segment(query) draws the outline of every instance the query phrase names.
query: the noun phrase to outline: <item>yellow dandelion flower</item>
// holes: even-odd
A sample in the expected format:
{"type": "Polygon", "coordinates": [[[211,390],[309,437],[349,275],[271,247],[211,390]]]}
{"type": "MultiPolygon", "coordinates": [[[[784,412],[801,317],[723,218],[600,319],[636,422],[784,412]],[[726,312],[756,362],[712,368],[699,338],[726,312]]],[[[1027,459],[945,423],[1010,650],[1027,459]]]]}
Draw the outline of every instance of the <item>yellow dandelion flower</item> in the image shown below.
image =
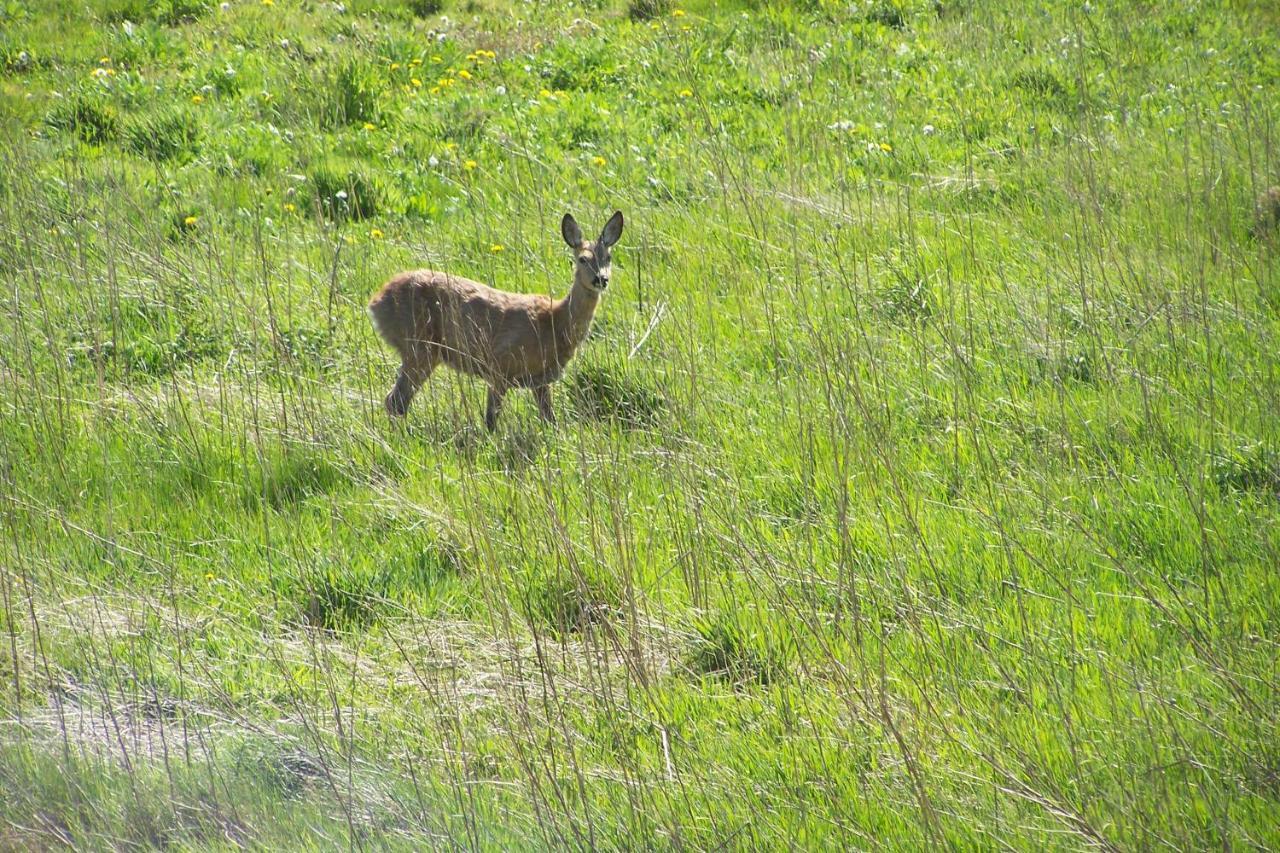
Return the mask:
{"type": "Polygon", "coordinates": [[[464,168],[469,171],[474,170],[477,166],[476,161],[469,159],[463,163],[464,168]]]}
{"type": "Polygon", "coordinates": [[[363,125],[363,129],[366,131],[372,131],[376,129],[376,127],[373,123],[369,122],[365,122],[363,125]]]}
{"type": "Polygon", "coordinates": [[[461,79],[468,80],[472,78],[472,74],[465,69],[461,69],[458,73],[458,75],[461,79]]]}
{"type": "Polygon", "coordinates": [[[554,99],[555,95],[549,90],[544,88],[539,91],[539,97],[546,99],[554,99]]]}
{"type": "Polygon", "coordinates": [[[883,142],[879,143],[879,147],[882,151],[887,152],[892,152],[893,150],[892,145],[888,143],[883,142]]]}
{"type": "Polygon", "coordinates": [[[343,239],[346,244],[350,245],[354,244],[355,240],[352,236],[348,234],[349,235],[344,235],[343,239]]]}
{"type": "Polygon", "coordinates": [[[474,62],[478,57],[477,53],[473,52],[465,56],[465,60],[474,62]]]}
{"type": "Polygon", "coordinates": [[[682,25],[681,27],[681,31],[686,32],[693,30],[691,29],[693,28],[689,25],[682,25]]]}
{"type": "Polygon", "coordinates": [[[111,59],[106,56],[101,56],[99,60],[100,65],[107,65],[111,64],[111,59]]]}
{"type": "Polygon", "coordinates": [[[487,51],[481,51],[490,59],[496,59],[496,52],[489,50],[487,51]]]}
{"type": "Polygon", "coordinates": [[[191,102],[198,105],[204,102],[204,98],[201,94],[196,94],[191,96],[191,102]]]}
{"type": "Polygon", "coordinates": [[[653,30],[660,30],[660,25],[655,21],[650,21],[649,28],[653,30]]]}
{"type": "Polygon", "coordinates": [[[190,215],[185,217],[183,221],[184,226],[190,227],[195,225],[199,222],[199,217],[194,215],[190,215]]]}
{"type": "Polygon", "coordinates": [[[393,62],[390,66],[390,70],[393,71],[399,70],[401,64],[397,62],[393,62]]]}
{"type": "Polygon", "coordinates": [[[95,78],[100,79],[104,78],[108,76],[108,69],[100,68],[95,68],[91,74],[91,76],[95,78]]]}
{"type": "Polygon", "coordinates": [[[421,86],[422,84],[421,80],[417,78],[411,78],[410,82],[413,87],[417,88],[421,86]]]}
{"type": "Polygon", "coordinates": [[[693,93],[690,89],[686,88],[679,91],[679,97],[683,98],[687,98],[692,97],[693,93]]]}
{"type": "Polygon", "coordinates": [[[448,151],[452,151],[458,148],[458,144],[455,142],[446,142],[444,148],[448,151]]]}
{"type": "Polygon", "coordinates": [[[456,81],[452,78],[441,78],[437,81],[437,85],[441,87],[447,87],[452,86],[456,81]]]}
{"type": "Polygon", "coordinates": [[[437,55],[433,55],[430,59],[432,64],[439,64],[443,61],[441,57],[437,55]]]}
{"type": "Polygon", "coordinates": [[[598,155],[593,157],[592,161],[595,166],[604,166],[606,163],[606,159],[603,157],[598,155]]]}
{"type": "Polygon", "coordinates": [[[270,7],[274,5],[274,0],[261,0],[261,5],[270,7]]]}
{"type": "Polygon", "coordinates": [[[286,212],[291,213],[296,210],[296,206],[292,203],[287,203],[282,207],[286,212]]]}
{"type": "Polygon", "coordinates": [[[421,66],[422,62],[421,58],[414,58],[410,63],[410,67],[416,67],[421,66]]]}
{"type": "Polygon", "coordinates": [[[497,243],[491,245],[490,250],[493,253],[499,253],[505,250],[503,244],[495,244],[497,243]]]}
{"type": "Polygon", "coordinates": [[[430,94],[435,95],[441,93],[441,87],[437,85],[430,88],[430,94]]]}
{"type": "Polygon", "coordinates": [[[369,234],[370,238],[377,240],[383,238],[384,234],[381,230],[375,227],[370,230],[369,234]]]}
{"type": "Polygon", "coordinates": [[[672,11],[672,17],[677,17],[675,18],[683,17],[687,14],[683,9],[677,8],[672,11]]]}

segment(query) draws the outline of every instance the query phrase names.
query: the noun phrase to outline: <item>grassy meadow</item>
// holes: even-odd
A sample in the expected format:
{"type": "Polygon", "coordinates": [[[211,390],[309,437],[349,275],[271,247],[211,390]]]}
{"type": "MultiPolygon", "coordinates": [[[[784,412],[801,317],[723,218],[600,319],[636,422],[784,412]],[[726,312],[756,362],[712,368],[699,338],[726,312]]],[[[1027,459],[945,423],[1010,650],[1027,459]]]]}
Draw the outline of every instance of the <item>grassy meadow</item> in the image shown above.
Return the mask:
{"type": "Polygon", "coordinates": [[[0,849],[332,849],[1277,849],[1280,832],[1280,192],[1280,24],[1278,7],[1261,0],[806,0],[343,0],[0,0],[0,849]],[[593,236],[616,208],[627,222],[591,336],[553,391],[561,423],[543,425],[528,393],[514,393],[494,435],[482,428],[483,385],[440,369],[398,423],[382,409],[397,364],[364,313],[369,295],[395,271],[442,268],[511,290],[563,295],[572,275],[558,222],[570,210],[593,236]]]}

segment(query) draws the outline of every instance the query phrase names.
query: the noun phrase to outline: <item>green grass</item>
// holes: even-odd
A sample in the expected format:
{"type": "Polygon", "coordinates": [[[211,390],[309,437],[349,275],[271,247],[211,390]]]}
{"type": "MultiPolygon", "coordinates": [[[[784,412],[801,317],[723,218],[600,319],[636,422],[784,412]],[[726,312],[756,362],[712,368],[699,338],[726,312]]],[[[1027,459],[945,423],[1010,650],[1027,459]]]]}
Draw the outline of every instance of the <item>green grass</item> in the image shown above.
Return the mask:
{"type": "Polygon", "coordinates": [[[792,848],[1244,849],[1280,847],[1280,577],[1280,277],[1277,14],[1267,3],[883,2],[295,2],[50,2],[0,5],[0,847],[792,848]],[[617,208],[628,221],[592,335],[554,390],[560,424],[542,425],[527,394],[514,394],[495,435],[482,429],[483,387],[442,369],[400,423],[382,411],[396,366],[363,311],[370,293],[396,270],[435,266],[524,292],[561,293],[571,273],[557,228],[566,209],[594,230],[617,208]]]}

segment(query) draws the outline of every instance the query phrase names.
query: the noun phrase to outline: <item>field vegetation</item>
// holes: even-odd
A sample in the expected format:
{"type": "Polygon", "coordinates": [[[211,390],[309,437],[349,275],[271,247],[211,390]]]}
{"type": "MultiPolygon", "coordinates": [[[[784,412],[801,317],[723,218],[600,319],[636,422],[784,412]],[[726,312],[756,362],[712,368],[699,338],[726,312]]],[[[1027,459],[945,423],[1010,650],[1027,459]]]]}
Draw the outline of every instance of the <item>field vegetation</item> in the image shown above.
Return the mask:
{"type": "Polygon", "coordinates": [[[789,848],[1246,849],[1280,845],[1280,190],[1280,11],[1262,0],[800,0],[341,0],[0,0],[0,848],[789,848]],[[369,295],[394,271],[433,266],[523,292],[563,294],[572,274],[558,225],[566,210],[596,230],[616,208],[628,218],[592,335],[555,389],[560,424],[542,424],[527,394],[514,394],[494,434],[482,428],[483,385],[440,370],[400,422],[382,410],[396,364],[364,314],[369,295]]]}

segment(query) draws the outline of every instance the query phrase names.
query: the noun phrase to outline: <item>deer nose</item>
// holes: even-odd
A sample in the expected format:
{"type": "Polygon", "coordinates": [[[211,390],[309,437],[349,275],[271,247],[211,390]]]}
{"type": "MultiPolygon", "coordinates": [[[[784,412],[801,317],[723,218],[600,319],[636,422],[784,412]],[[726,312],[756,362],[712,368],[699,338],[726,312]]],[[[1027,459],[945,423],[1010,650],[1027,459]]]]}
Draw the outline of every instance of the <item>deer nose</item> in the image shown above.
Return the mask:
{"type": "Polygon", "coordinates": [[[601,289],[607,288],[609,281],[609,276],[597,275],[594,279],[594,284],[601,289]]]}

